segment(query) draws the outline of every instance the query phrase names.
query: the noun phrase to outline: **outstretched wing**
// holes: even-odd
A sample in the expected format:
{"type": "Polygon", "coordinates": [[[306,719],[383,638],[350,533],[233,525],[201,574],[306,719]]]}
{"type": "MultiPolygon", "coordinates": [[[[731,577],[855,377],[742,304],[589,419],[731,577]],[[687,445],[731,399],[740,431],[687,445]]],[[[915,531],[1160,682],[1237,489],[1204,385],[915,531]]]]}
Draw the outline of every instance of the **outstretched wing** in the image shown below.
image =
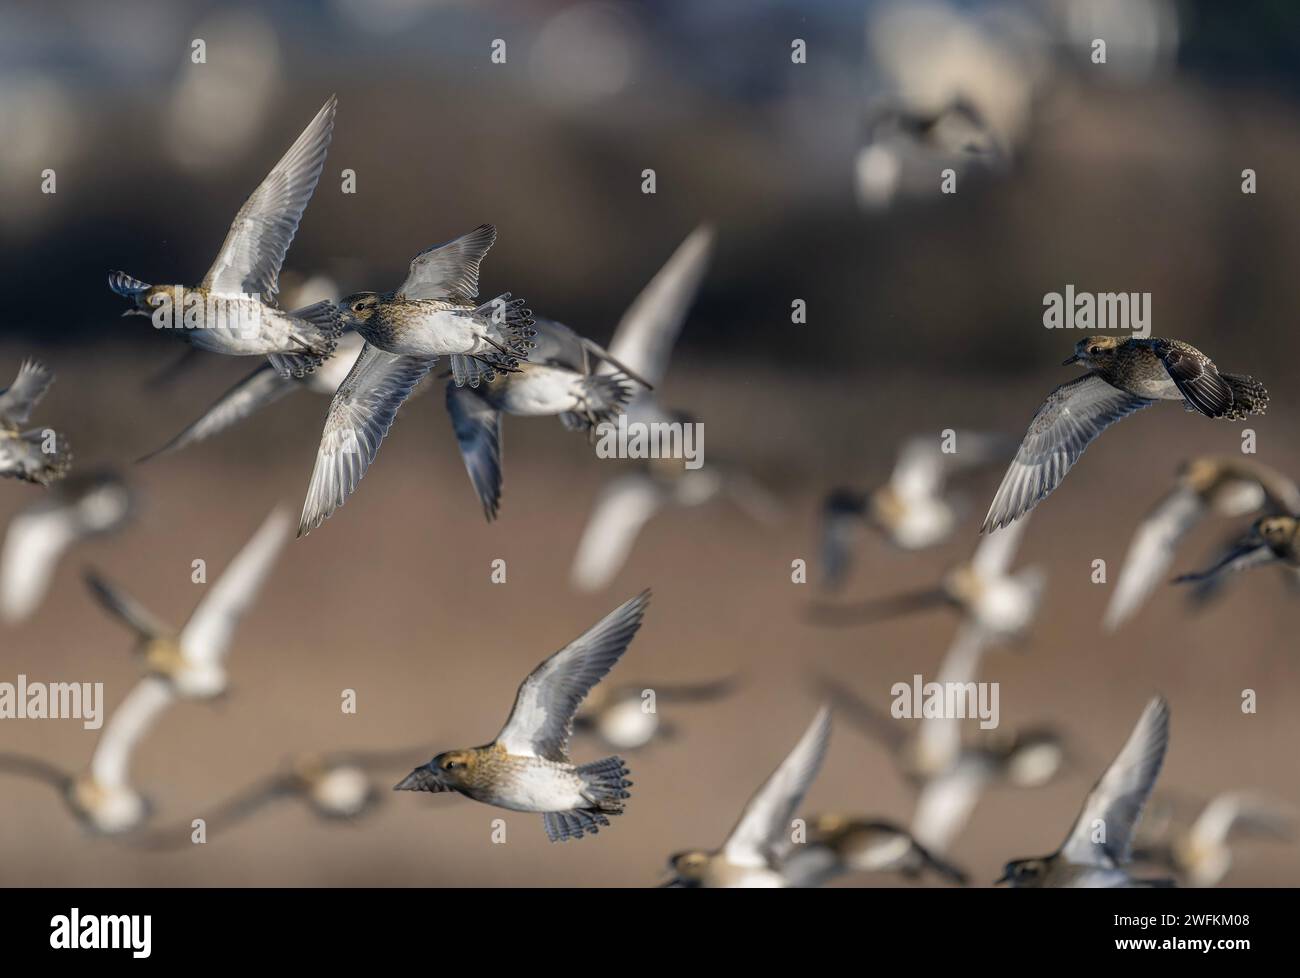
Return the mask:
{"type": "Polygon", "coordinates": [[[572,731],[574,714],[591,688],[604,677],[623,654],[640,626],[650,595],[647,590],[619,606],[575,640],[542,662],[520,686],[512,711],[495,742],[512,755],[533,756],[559,762],[567,761],[567,747],[572,731]]]}
{"type": "Polygon", "coordinates": [[[1131,617],[1165,577],[1180,542],[1201,518],[1204,512],[1204,505],[1199,493],[1180,485],[1164,497],[1142,522],[1133,538],[1103,620],[1104,626],[1112,631],[1131,617]]]}
{"type": "Polygon", "coordinates": [[[640,473],[630,473],[613,480],[601,491],[579,543],[571,574],[572,583],[581,590],[594,591],[604,588],[613,580],[626,561],[643,526],[664,504],[664,491],[649,477],[640,473]]]}
{"type": "Polygon", "coordinates": [[[688,236],[625,312],[616,329],[608,350],[613,359],[653,385],[658,386],[666,373],[672,350],[709,263],[714,235],[711,226],[701,225],[688,236]]]}
{"type": "Polygon", "coordinates": [[[272,301],[279,290],[278,275],[303,213],[313,193],[323,168],[332,133],[337,99],[332,95],[302,133],[240,209],[214,262],[203,281],[204,287],[218,294],[258,294],[267,302],[272,301]]]}
{"type": "Polygon", "coordinates": [[[723,852],[728,862],[745,867],[761,867],[766,866],[783,833],[790,829],[790,822],[823,763],[828,746],[831,727],[830,707],[823,706],[795,747],[749,801],[723,847],[723,852]]]}
{"type": "Polygon", "coordinates": [[[103,787],[127,787],[129,783],[129,765],[132,752],[161,714],[175,700],[175,693],[169,683],[158,677],[148,676],[138,682],[109,717],[97,744],[91,763],[91,772],[96,782],[103,787]]]}
{"type": "Polygon", "coordinates": [[[1256,536],[1252,534],[1231,547],[1210,567],[1204,570],[1180,575],[1174,579],[1174,583],[1206,583],[1214,580],[1222,575],[1233,573],[1274,562],[1277,558],[1270,548],[1256,536]]]}
{"type": "Polygon", "coordinates": [[[45,394],[52,383],[54,378],[53,372],[43,364],[31,359],[25,359],[21,364],[13,384],[0,393],[0,418],[4,418],[16,426],[22,426],[28,422],[32,410],[45,394]]]}
{"type": "Polygon", "coordinates": [[[393,422],[398,409],[434,363],[433,359],[406,357],[385,352],[367,343],[332,400],[325,423],[315,465],[304,504],[298,534],[302,536],[319,526],[353,493],[374,459],[393,422]]]}
{"type": "Polygon", "coordinates": [[[488,520],[494,519],[498,511],[502,482],[501,457],[501,412],[490,403],[473,388],[449,382],[447,386],[446,404],[465,466],[488,520]]]}
{"type": "Polygon", "coordinates": [[[1055,388],[1036,413],[1016,455],[995,495],[982,528],[986,532],[1005,526],[1026,513],[1054,490],[1092,441],[1111,424],[1153,403],[1113,387],[1094,372],[1055,388]]]}
{"type": "Polygon", "coordinates": [[[172,629],[136,600],[110,583],[93,570],[88,569],[84,576],[87,585],[100,605],[111,614],[123,622],[142,639],[149,639],[172,634],[172,629]]]}
{"type": "Polygon", "coordinates": [[[1156,696],[1148,703],[1124,747],[1092,790],[1060,851],[1061,856],[1076,864],[1112,868],[1129,861],[1136,828],[1161,768],[1168,742],[1169,708],[1163,697],[1156,696]]]}
{"type": "Polygon", "coordinates": [[[491,224],[483,224],[472,231],[447,243],[434,246],[419,254],[412,260],[407,278],[397,290],[397,296],[413,299],[455,299],[466,301],[478,296],[480,263],[496,240],[496,230],[491,224]]]}
{"type": "Polygon", "coordinates": [[[195,662],[215,662],[225,657],[235,629],[260,592],[275,560],[289,538],[292,526],[290,514],[278,506],[266,519],[217,580],[210,586],[181,632],[179,644],[186,659],[195,662]]]}
{"type": "Polygon", "coordinates": [[[143,462],[205,440],[233,426],[251,416],[299,387],[294,380],[283,377],[267,362],[260,366],[225,393],[200,417],[160,448],[142,457],[138,461],[143,462]]]}

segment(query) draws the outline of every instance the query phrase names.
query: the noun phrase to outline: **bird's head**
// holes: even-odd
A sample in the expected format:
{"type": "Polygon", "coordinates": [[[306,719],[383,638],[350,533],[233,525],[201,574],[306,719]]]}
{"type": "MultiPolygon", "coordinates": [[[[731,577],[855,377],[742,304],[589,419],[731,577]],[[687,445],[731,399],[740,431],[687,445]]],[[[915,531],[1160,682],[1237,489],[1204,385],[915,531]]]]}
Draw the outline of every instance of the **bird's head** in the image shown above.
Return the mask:
{"type": "Polygon", "coordinates": [[[1207,456],[1201,456],[1183,462],[1179,467],[1178,475],[1183,484],[1198,492],[1204,492],[1211,488],[1219,479],[1224,470],[1217,459],[1207,456]]]}
{"type": "Polygon", "coordinates": [[[449,788],[459,788],[472,781],[478,766],[479,756],[476,750],[451,750],[439,754],[427,765],[434,777],[449,788]]]}
{"type": "Polygon", "coordinates": [[[701,850],[689,850],[673,854],[669,860],[669,867],[682,882],[689,884],[701,882],[710,860],[709,854],[701,850]]]}
{"type": "Polygon", "coordinates": [[[183,310],[176,307],[174,296],[174,287],[163,285],[149,286],[137,292],[127,295],[133,306],[123,312],[121,316],[137,316],[152,317],[165,306],[171,307],[171,315],[179,322],[183,310]]]}
{"type": "Polygon", "coordinates": [[[995,885],[1007,884],[1013,887],[1033,886],[1045,876],[1047,869],[1047,861],[1040,858],[1032,858],[1012,861],[1005,865],[1002,877],[995,881],[995,885]]]}
{"type": "Polygon", "coordinates": [[[354,327],[368,323],[380,303],[380,298],[378,294],[373,292],[358,292],[347,296],[338,303],[338,307],[345,322],[354,327]]]}
{"type": "Polygon", "coordinates": [[[829,835],[842,831],[850,826],[851,820],[848,816],[837,812],[817,814],[808,819],[807,823],[814,833],[821,835],[829,835]]]}
{"type": "Polygon", "coordinates": [[[1292,541],[1296,534],[1297,527],[1300,523],[1295,516],[1274,516],[1262,519],[1256,525],[1256,531],[1261,539],[1271,548],[1283,547],[1292,541]]]}
{"type": "Polygon", "coordinates": [[[1074,355],[1064,361],[1063,365],[1079,363],[1090,368],[1102,367],[1112,362],[1122,342],[1118,336],[1094,335],[1085,338],[1076,343],[1074,355]]]}

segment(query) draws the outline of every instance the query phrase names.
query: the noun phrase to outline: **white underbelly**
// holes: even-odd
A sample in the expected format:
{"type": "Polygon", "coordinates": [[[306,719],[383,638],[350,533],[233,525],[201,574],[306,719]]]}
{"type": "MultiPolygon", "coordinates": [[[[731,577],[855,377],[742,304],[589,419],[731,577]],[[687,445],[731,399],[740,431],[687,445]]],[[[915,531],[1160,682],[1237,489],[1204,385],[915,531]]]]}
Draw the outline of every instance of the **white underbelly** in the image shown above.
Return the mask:
{"type": "Polygon", "coordinates": [[[578,402],[576,394],[582,378],[580,374],[566,369],[544,365],[522,364],[520,373],[510,375],[501,398],[500,406],[507,413],[518,416],[551,416],[576,409],[578,402]]]}
{"type": "Polygon", "coordinates": [[[482,328],[468,313],[439,310],[427,313],[409,322],[382,346],[389,352],[413,356],[442,356],[456,354],[476,354],[494,349],[482,339],[482,328]]]}
{"type": "Polygon", "coordinates": [[[570,768],[538,764],[519,768],[513,772],[506,790],[477,798],[505,809],[528,812],[557,812],[589,807],[590,803],[581,793],[582,781],[570,768]]]}

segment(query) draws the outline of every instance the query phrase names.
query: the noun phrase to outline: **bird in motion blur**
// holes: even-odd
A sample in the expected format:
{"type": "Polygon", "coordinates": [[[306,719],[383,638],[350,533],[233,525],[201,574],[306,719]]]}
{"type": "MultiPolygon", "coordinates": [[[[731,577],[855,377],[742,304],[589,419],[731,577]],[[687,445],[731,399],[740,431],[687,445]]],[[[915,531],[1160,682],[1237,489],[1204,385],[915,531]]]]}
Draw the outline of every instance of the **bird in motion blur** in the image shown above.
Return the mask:
{"type": "Polygon", "coordinates": [[[0,475],[47,487],[65,476],[70,469],[72,458],[69,444],[64,436],[48,428],[26,428],[32,411],[47,392],[54,379],[54,373],[43,364],[29,358],[21,363],[13,383],[0,393],[0,475]]]}
{"type": "MultiPolygon", "coordinates": [[[[1059,732],[1047,726],[1028,727],[1006,735],[983,730],[978,738],[963,737],[963,720],[959,715],[923,716],[910,734],[900,721],[876,708],[834,679],[821,679],[820,688],[837,710],[861,731],[884,746],[900,774],[916,792],[916,805],[909,829],[916,842],[934,855],[946,853],[970,820],[980,799],[991,788],[1004,785],[1019,788],[1035,788],[1049,784],[1068,762],[1065,741],[1059,732]]],[[[975,689],[985,645],[971,629],[961,629],[941,664],[935,681],[943,688],[975,689]]],[[[970,709],[967,719],[976,715],[977,709],[970,709]]]]}
{"type": "Polygon", "coordinates": [[[100,469],[83,473],[74,473],[57,484],[49,492],[25,507],[12,517],[5,531],[3,549],[0,553],[0,614],[6,622],[15,623],[28,618],[41,603],[60,560],[68,550],[85,540],[116,532],[128,522],[134,510],[134,493],[118,473],[112,470],[100,469]]]}
{"type": "Polygon", "coordinates": [[[73,817],[92,834],[115,835],[132,832],[141,827],[151,814],[152,804],[131,784],[129,768],[132,756],[144,736],[177,697],[167,681],[155,675],[146,675],[136,683],[105,722],[87,770],[81,775],[66,771],[41,759],[27,755],[0,753],[0,772],[43,782],[55,790],[73,817]]]}
{"type": "Polygon", "coordinates": [[[863,142],[855,161],[856,186],[860,203],[867,209],[887,208],[897,197],[933,194],[938,185],[934,175],[948,168],[965,184],[965,171],[994,172],[1004,168],[1008,159],[996,135],[970,101],[959,97],[937,106],[910,106],[896,98],[879,99],[869,108],[863,127],[863,142]]]}
{"type": "Polygon", "coordinates": [[[662,718],[658,708],[661,703],[675,705],[713,702],[729,694],[735,687],[734,679],[724,679],[695,683],[627,683],[615,686],[601,685],[592,690],[575,717],[575,731],[596,735],[608,748],[616,750],[632,750],[642,748],[657,738],[670,738],[676,734],[676,726],[662,718]]]}
{"type": "Polygon", "coordinates": [[[310,374],[304,377],[281,377],[269,363],[261,365],[226,391],[197,419],[161,447],[141,457],[138,461],[142,462],[175,452],[208,439],[245,420],[269,405],[296,391],[304,390],[331,398],[342,384],[355,363],[364,343],[358,334],[347,330],[339,338],[335,351],[310,374]]]}
{"type": "MultiPolygon", "coordinates": [[[[782,502],[743,468],[714,456],[702,468],[688,469],[680,459],[662,458],[627,463],[628,470],[610,479],[599,492],[576,550],[570,576],[574,588],[593,593],[609,586],[624,567],[643,528],[655,516],[670,509],[698,507],[725,497],[756,524],[770,526],[778,522],[782,513],[782,502]]],[[[682,415],[684,425],[695,423],[682,415]]]]}
{"type": "MultiPolygon", "coordinates": [[[[141,457],[140,462],[175,452],[213,437],[241,423],[270,405],[297,391],[332,397],[346,378],[365,342],[357,333],[346,329],[339,337],[334,352],[305,377],[282,377],[270,363],[263,363],[227,390],[193,422],[161,447],[141,457]]],[[[290,286],[296,305],[327,299],[335,302],[339,296],[334,281],[323,275],[315,275],[290,286]]],[[[169,383],[174,383],[177,373],[183,376],[191,370],[192,356],[168,368],[165,373],[169,383]]],[[[204,355],[189,347],[187,354],[204,355]]]]}
{"type": "Polygon", "coordinates": [[[609,351],[560,322],[538,320],[537,347],[515,373],[503,374],[473,390],[448,384],[447,407],[469,476],[490,521],[498,514],[502,485],[502,416],[558,416],[567,429],[585,431],[591,438],[597,425],[615,420],[633,401],[644,404],[650,389],[662,379],[670,352],[705,273],[712,248],[713,230],[701,225],[690,234],[622,315],[609,351]]]}
{"type": "Polygon", "coordinates": [[[791,885],[781,871],[781,858],[795,828],[792,821],[808,789],[820,770],[828,747],[831,728],[831,712],[824,705],[793,749],[747,803],[737,823],[720,849],[710,851],[699,849],[676,853],[668,862],[674,877],[665,885],[676,887],[737,888],[777,888],[791,885]]]}
{"type": "Polygon", "coordinates": [[[1176,577],[1175,583],[1198,583],[1217,580],[1243,570],[1261,566],[1280,566],[1292,571],[1300,570],[1300,518],[1288,515],[1266,517],[1256,521],[1247,535],[1227,550],[1210,568],[1176,577]]]}
{"type": "Polygon", "coordinates": [[[1179,340],[1096,335],[1081,339],[1065,365],[1079,363],[1089,369],[1083,376],[1057,387],[1039,408],[992,501],[981,532],[989,532],[1017,520],[1054,491],[1091,442],[1110,425],[1160,400],[1181,401],[1185,409],[1211,418],[1238,421],[1264,413],[1270,397],[1264,385],[1250,376],[1222,373],[1204,353],[1179,340]]]}
{"type": "Polygon", "coordinates": [[[780,870],[788,885],[803,888],[819,886],[837,877],[855,873],[898,873],[909,879],[917,879],[928,873],[958,885],[965,885],[968,877],[964,871],[937,857],[916,841],[906,829],[886,820],[851,816],[839,813],[827,813],[806,819],[807,835],[803,841],[787,843],[780,870]]]}
{"type": "Polygon", "coordinates": [[[139,635],[143,675],[110,716],[99,739],[88,771],[79,778],[35,758],[0,754],[0,770],[40,779],[56,788],[75,817],[93,831],[104,834],[126,833],[138,829],[150,815],[151,805],[130,783],[129,767],[133,751],[170,705],[181,699],[207,699],[219,695],[227,686],[223,661],[237,623],[256,596],[276,554],[288,539],[291,523],[288,514],[278,510],[272,513],[200,602],[186,627],[178,635],[161,623],[144,608],[92,574],[88,584],[101,602],[139,635]]]}
{"type": "Polygon", "coordinates": [[[1294,481],[1267,465],[1243,458],[1200,456],[1181,465],[1176,485],[1153,507],[1136,530],[1104,616],[1103,625],[1111,631],[1133,616],[1166,575],[1179,545],[1201,520],[1210,515],[1233,518],[1263,511],[1270,515],[1300,514],[1300,490],[1294,481]]]}
{"type": "Polygon", "coordinates": [[[553,842],[580,838],[610,824],[609,817],[622,814],[631,784],[623,759],[613,756],[575,766],[567,753],[575,714],[586,695],[616,664],[639,629],[649,598],[648,590],[621,605],[572,642],[542,662],[521,684],[506,724],[491,743],[482,746],[445,751],[415,770],[395,786],[395,790],[456,792],[477,801],[513,811],[541,813],[548,838],[553,842]]]}
{"type": "Polygon", "coordinates": [[[333,129],[337,99],[332,96],[239,210],[212,266],[199,286],[148,284],[119,271],[109,274],[109,286],[132,304],[124,314],[149,317],[195,347],[212,352],[237,356],[266,355],[280,376],[305,376],[332,353],[342,327],[339,312],[333,303],[323,301],[287,313],[274,304],[279,288],[279,273],[302,216],[322,172],[333,129]]]}
{"type": "Polygon", "coordinates": [[[1132,857],[1133,842],[1141,817],[1160,771],[1168,744],[1169,707],[1162,696],[1150,700],[1125,745],[1091,791],[1062,846],[1049,856],[1013,860],[1006,864],[1003,876],[996,882],[1018,887],[1084,888],[1130,888],[1174,885],[1172,881],[1133,878],[1126,868],[1132,857]]]}
{"type": "Polygon", "coordinates": [[[515,371],[500,374],[474,387],[457,385],[453,377],[446,388],[446,408],[472,485],[490,522],[498,515],[503,484],[502,455],[502,415],[519,416],[559,416],[566,429],[592,432],[597,425],[615,419],[633,396],[628,374],[597,374],[596,365],[612,355],[563,324],[543,319],[535,323],[535,347],[515,371]]]}
{"type": "Polygon", "coordinates": [[[427,249],[412,260],[407,278],[395,292],[380,294],[369,292],[350,295],[340,302],[347,324],[366,341],[350,371],[331,400],[300,520],[299,537],[322,524],[355,490],[376,456],[398,410],[440,356],[449,355],[454,384],[476,387],[494,378],[498,372],[517,370],[534,346],[531,337],[536,335],[530,311],[507,292],[484,304],[477,303],[480,263],[496,239],[496,229],[486,224],[450,242],[427,249]]]}
{"type": "MultiPolygon", "coordinates": [[[[420,755],[416,750],[354,750],[303,754],[293,757],[283,770],[261,779],[227,799],[207,808],[195,810],[194,817],[204,819],[204,843],[211,841],[214,833],[223,835],[245,820],[284,800],[299,800],[317,817],[328,822],[353,822],[371,812],[380,805],[386,794],[379,789],[375,776],[378,772],[406,767],[420,755]]],[[[136,841],[145,847],[156,849],[180,848],[194,843],[192,821],[187,821],[181,826],[157,830],[136,841]]]]}
{"type": "Polygon", "coordinates": [[[209,586],[183,628],[177,631],[158,619],[144,606],[93,571],[87,573],[87,584],[102,607],[136,633],[137,651],[147,672],[163,681],[176,696],[188,699],[209,699],[220,695],[226,690],[228,679],[224,663],[237,626],[261,591],[274,562],[288,539],[292,519],[279,507],[269,515],[216,581],[209,586]]]}
{"type": "Polygon", "coordinates": [[[1219,884],[1231,869],[1235,844],[1248,840],[1265,840],[1287,843],[1295,842],[1296,811],[1253,792],[1229,790],[1213,797],[1189,825],[1167,824],[1157,838],[1150,838],[1144,833],[1138,837],[1133,854],[1134,861],[1155,865],[1174,874],[1181,881],[1196,887],[1211,887],[1219,884]]]}
{"type": "Polygon", "coordinates": [[[949,570],[937,585],[884,598],[851,604],[814,603],[809,612],[812,622],[821,625],[852,626],[877,622],[938,607],[950,608],[961,615],[963,628],[969,631],[971,642],[1011,641],[1023,638],[1036,616],[1045,584],[1045,575],[1039,567],[1028,567],[1012,573],[1010,569],[1023,535],[1026,520],[981,538],[971,560],[949,570]]]}
{"type": "Polygon", "coordinates": [[[947,490],[950,480],[1002,462],[1014,447],[1010,439],[998,434],[956,430],[950,440],[931,436],[916,436],[904,442],[888,482],[866,493],[843,487],[832,491],[823,502],[821,522],[822,585],[829,591],[841,587],[851,567],[853,551],[864,526],[880,531],[892,544],[904,550],[919,550],[939,544],[950,537],[960,517],[960,508],[947,490]]]}
{"type": "Polygon", "coordinates": [[[770,492],[739,466],[726,461],[713,452],[704,461],[703,424],[687,412],[662,406],[657,391],[667,373],[672,351],[707,269],[713,247],[714,231],[704,224],[691,232],[624,314],[610,343],[611,359],[597,369],[609,373],[615,363],[642,383],[619,418],[620,429],[607,428],[609,437],[625,437],[629,449],[639,435],[659,438],[659,453],[619,463],[620,472],[602,486],[577,546],[570,579],[578,590],[597,591],[610,585],[629,557],[642,528],[657,514],[673,507],[696,507],[726,496],[756,522],[771,524],[778,519],[782,507],[770,492]]]}

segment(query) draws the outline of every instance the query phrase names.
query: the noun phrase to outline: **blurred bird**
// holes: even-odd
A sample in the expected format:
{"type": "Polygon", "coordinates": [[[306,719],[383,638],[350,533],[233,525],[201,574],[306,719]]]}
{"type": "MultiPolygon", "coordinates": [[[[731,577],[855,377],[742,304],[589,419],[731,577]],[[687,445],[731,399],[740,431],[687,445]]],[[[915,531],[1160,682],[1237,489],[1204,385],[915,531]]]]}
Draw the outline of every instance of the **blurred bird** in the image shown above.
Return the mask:
{"type": "Polygon", "coordinates": [[[49,429],[34,428],[24,431],[32,410],[44,396],[54,379],[53,371],[34,359],[24,359],[13,383],[0,393],[0,476],[17,479],[46,487],[65,476],[70,469],[72,456],[66,437],[49,429]]]}
{"type": "MultiPolygon", "coordinates": [[[[199,814],[205,822],[205,841],[210,841],[214,832],[226,833],[237,824],[262,811],[275,802],[287,799],[298,799],[316,816],[327,821],[352,822],[374,810],[385,798],[374,777],[376,772],[408,766],[420,753],[414,750],[370,751],[362,750],[300,755],[292,759],[285,770],[259,780],[243,791],[199,814]]],[[[140,842],[146,847],[156,849],[181,848],[192,843],[191,822],[185,822],[184,826],[155,832],[140,842]]]]}
{"type": "Polygon", "coordinates": [[[1220,883],[1230,870],[1232,861],[1232,843],[1247,838],[1262,838],[1293,843],[1296,824],[1295,812],[1253,793],[1234,791],[1219,794],[1209,801],[1192,824],[1178,829],[1169,826],[1160,840],[1140,840],[1134,851],[1134,861],[1153,863],[1172,872],[1178,877],[1196,887],[1211,887],[1220,883]]]}
{"type": "Polygon", "coordinates": [[[1179,544],[1201,519],[1210,514],[1232,518],[1263,510],[1271,515],[1300,514],[1300,491],[1295,482],[1268,466],[1241,458],[1202,456],[1185,463],[1180,469],[1176,486],[1153,507],[1135,533],[1102,623],[1112,631],[1131,617],[1165,577],[1179,544]]]}
{"type": "Polygon", "coordinates": [[[886,207],[902,194],[937,193],[943,169],[950,169],[964,181],[966,172],[993,172],[1003,169],[1008,159],[996,133],[989,127],[974,105],[960,96],[939,107],[911,107],[896,98],[879,99],[869,108],[864,127],[864,140],[856,158],[855,171],[859,202],[866,208],[886,207]]]}
{"type": "MultiPolygon", "coordinates": [[[[632,461],[601,489],[576,551],[571,577],[574,587],[590,592],[608,587],[624,564],[642,528],[654,515],[670,507],[695,507],[725,496],[758,523],[775,523],[782,509],[778,500],[748,473],[714,454],[705,465],[700,445],[699,467],[689,468],[681,458],[651,458],[632,461]]],[[[619,367],[643,385],[623,411],[629,426],[684,426],[698,423],[688,412],[663,407],[655,392],[667,373],[672,350],[707,268],[712,251],[714,231],[703,224],[692,231],[625,313],[610,344],[611,358],[597,369],[605,373],[619,367]]]]}
{"type": "Polygon", "coordinates": [[[559,416],[566,429],[592,432],[598,424],[615,419],[634,394],[624,375],[602,375],[595,372],[596,365],[611,355],[604,349],[560,323],[540,319],[534,323],[536,347],[514,372],[500,373],[475,387],[459,386],[451,379],[446,388],[446,406],[469,477],[489,522],[498,515],[502,485],[502,415],[527,416],[559,416]]]}
{"type": "Polygon", "coordinates": [[[1176,583],[1200,582],[1215,580],[1224,575],[1254,567],[1275,564],[1291,569],[1300,568],[1300,518],[1288,515],[1266,517],[1255,522],[1247,535],[1220,557],[1218,561],[1206,570],[1182,575],[1174,579],[1176,583]]]}
{"type": "Polygon", "coordinates": [[[774,888],[790,885],[780,869],[780,854],[784,851],[794,815],[824,761],[831,729],[830,709],[823,705],[795,747],[747,803],[738,822],[721,848],[713,851],[691,850],[673,855],[668,862],[675,877],[666,885],[685,887],[733,888],[754,887],[774,888]]]}
{"type": "Polygon", "coordinates": [[[345,380],[355,364],[364,342],[358,334],[347,330],[339,338],[334,352],[310,374],[302,378],[280,376],[270,364],[263,364],[230,388],[196,420],[163,446],[141,457],[139,463],[171,453],[208,439],[245,420],[269,405],[298,390],[306,390],[319,395],[333,396],[345,380]]]}
{"type": "Polygon", "coordinates": [[[949,479],[1002,461],[1014,449],[1011,439],[1001,435],[966,431],[955,433],[952,452],[945,452],[939,439],[928,436],[916,436],[904,443],[888,483],[865,494],[848,489],[835,489],[823,503],[821,553],[824,585],[829,591],[839,588],[850,569],[852,550],[864,524],[882,533],[896,546],[905,550],[920,550],[940,543],[952,536],[960,511],[946,492],[949,479]]]}
{"type": "Polygon", "coordinates": [[[861,818],[839,814],[825,814],[809,818],[807,840],[801,843],[790,843],[781,861],[781,871],[788,885],[798,887],[818,887],[836,877],[852,873],[899,873],[912,880],[928,872],[959,885],[966,885],[967,877],[963,871],[931,854],[904,829],[888,821],[861,818]]]}
{"type": "Polygon", "coordinates": [[[715,457],[698,469],[687,469],[680,459],[661,458],[630,463],[631,470],[610,480],[599,493],[576,550],[570,581],[579,590],[592,592],[604,589],[612,582],[627,561],[640,531],[655,515],[669,508],[700,506],[725,496],[733,501],[739,509],[756,522],[769,525],[780,519],[781,503],[748,473],[715,457]]]}
{"type": "MultiPolygon", "coordinates": [[[[963,738],[963,723],[959,717],[923,717],[910,735],[899,721],[876,709],[835,680],[822,679],[822,691],[842,714],[888,750],[897,768],[918,794],[910,830],[918,843],[934,854],[947,852],[966,825],[983,793],[999,784],[1022,788],[1040,787],[1050,783],[1065,766],[1068,754],[1062,734],[1048,727],[1025,728],[1008,736],[986,735],[970,743],[963,738]]],[[[985,645],[976,632],[963,627],[941,664],[937,679],[940,684],[974,684],[977,679],[985,645]]]]}
{"type": "Polygon", "coordinates": [[[626,310],[616,327],[610,346],[611,356],[597,369],[607,374],[618,369],[639,381],[641,387],[625,412],[632,423],[679,420],[659,404],[655,391],[662,383],[667,373],[673,350],[711,261],[716,233],[711,225],[701,223],[688,235],[626,310]]]}
{"type": "Polygon", "coordinates": [[[542,813],[545,830],[551,842],[579,839],[609,824],[609,816],[622,814],[630,785],[623,760],[616,755],[575,767],[567,754],[574,716],[583,699],[623,655],[640,626],[650,596],[647,590],[619,606],[578,638],[542,662],[520,685],[510,717],[495,739],[486,745],[443,752],[396,784],[395,790],[439,792],[454,791],[479,802],[514,811],[542,813]]]}
{"type": "Polygon", "coordinates": [[[673,346],[707,269],[714,235],[711,227],[701,224],[684,241],[629,306],[618,323],[609,351],[560,323],[547,320],[537,321],[537,347],[516,372],[503,375],[473,391],[448,385],[447,406],[466,467],[489,521],[497,515],[501,490],[501,416],[559,416],[566,428],[594,434],[595,427],[624,413],[632,420],[662,420],[650,392],[663,378],[673,346]],[[635,391],[628,379],[642,386],[635,391]]]}
{"type": "Polygon", "coordinates": [[[813,622],[825,625],[860,625],[939,607],[947,607],[957,611],[972,634],[972,641],[1008,641],[1022,638],[1036,616],[1045,583],[1045,575],[1039,567],[1026,568],[1012,574],[1010,568],[1024,531],[1023,520],[1020,525],[1011,525],[981,540],[971,561],[949,570],[937,586],[857,604],[814,604],[810,611],[813,622]]]}
{"type": "Polygon", "coordinates": [[[260,592],[274,562],[288,538],[292,520],[283,509],[278,508],[271,513],[217,581],[210,585],[186,624],[178,633],[155,617],[147,609],[91,571],[87,573],[87,583],[102,606],[136,633],[140,657],[148,674],[162,678],[181,699],[209,699],[224,693],[228,680],[224,663],[237,625],[260,592]]]}
{"type": "Polygon", "coordinates": [[[155,676],[146,676],[137,683],[109,717],[100,736],[87,773],[79,777],[64,771],[42,760],[22,755],[0,754],[0,773],[10,773],[45,782],[55,789],[76,820],[93,833],[111,835],[130,832],[140,827],[151,813],[151,804],[130,784],[129,767],[132,754],[142,738],[177,696],[170,682],[155,676]]]}
{"type": "Polygon", "coordinates": [[[47,494],[15,514],[7,526],[0,562],[0,611],[5,621],[12,624],[28,618],[42,601],[60,559],[70,548],[87,539],[116,532],[129,521],[135,506],[134,493],[116,471],[103,469],[81,474],[73,474],[59,483],[47,494]]]}
{"type": "Polygon", "coordinates": [[[726,696],[735,688],[735,681],[730,678],[717,680],[692,684],[629,683],[611,687],[600,686],[593,690],[575,716],[575,730],[596,735],[608,748],[616,750],[633,750],[646,746],[656,737],[672,737],[676,728],[661,719],[658,704],[698,703],[711,702],[726,696]]]}
{"type": "Polygon", "coordinates": [[[1134,836],[1143,811],[1159,773],[1168,744],[1169,707],[1162,696],[1149,701],[1129,739],[1093,789],[1062,846],[1050,856],[1014,860],[1006,864],[1003,876],[996,882],[1018,887],[1097,888],[1172,886],[1173,881],[1136,879],[1125,868],[1131,859],[1134,836]]]}
{"type": "Polygon", "coordinates": [[[331,354],[342,327],[339,312],[333,303],[323,301],[288,313],[273,304],[279,289],[279,271],[322,171],[333,129],[337,99],[332,96],[238,212],[216,259],[199,286],[151,285],[118,271],[109,274],[109,288],[133,303],[124,315],[154,317],[171,304],[172,332],[199,349],[235,356],[266,355],[281,377],[305,376],[331,354]]]}
{"type": "Polygon", "coordinates": [[[348,324],[366,341],[352,368],[334,396],[329,409],[299,525],[299,537],[320,525],[356,490],[390,428],[398,409],[441,355],[450,355],[454,385],[475,387],[495,377],[498,371],[516,370],[534,346],[530,338],[536,335],[530,311],[507,293],[479,306],[476,302],[480,262],[496,240],[496,229],[486,224],[452,241],[426,250],[412,260],[407,280],[394,293],[355,293],[341,303],[348,324]]]}
{"type": "Polygon", "coordinates": [[[1090,372],[1055,389],[1036,413],[1022,443],[991,504],[981,532],[988,532],[1009,524],[1029,511],[1056,488],[1092,441],[1110,425],[1159,400],[1181,401],[1187,411],[1195,411],[1211,418],[1239,421],[1265,412],[1269,397],[1266,387],[1252,377],[1221,373],[1207,355],[1179,340],[1094,335],[1080,340],[1064,365],[1082,363],[1090,372]]]}

